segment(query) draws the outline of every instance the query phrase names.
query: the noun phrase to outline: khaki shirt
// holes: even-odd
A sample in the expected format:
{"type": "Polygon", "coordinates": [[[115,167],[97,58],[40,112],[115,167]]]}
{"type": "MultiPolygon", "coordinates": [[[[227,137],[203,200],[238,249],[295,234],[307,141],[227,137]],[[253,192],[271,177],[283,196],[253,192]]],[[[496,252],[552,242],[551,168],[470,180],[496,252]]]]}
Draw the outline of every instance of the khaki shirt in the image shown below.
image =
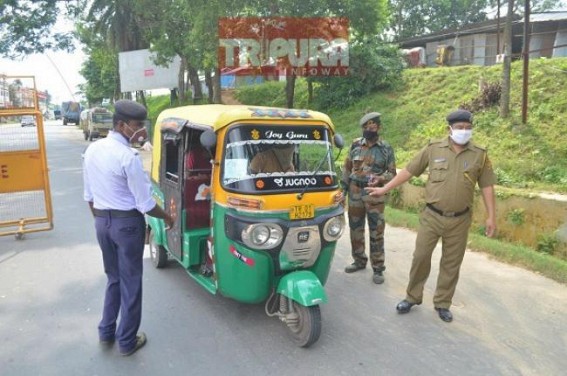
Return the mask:
{"type": "Polygon", "coordinates": [[[472,208],[474,196],[474,190],[477,183],[480,188],[496,184],[496,177],[493,171],[492,166],[485,149],[469,142],[464,150],[458,154],[452,148],[448,137],[445,139],[432,141],[416,155],[406,168],[413,176],[420,176],[429,166],[429,177],[425,189],[425,201],[443,211],[456,212],[461,211],[468,207],[472,208]]]}

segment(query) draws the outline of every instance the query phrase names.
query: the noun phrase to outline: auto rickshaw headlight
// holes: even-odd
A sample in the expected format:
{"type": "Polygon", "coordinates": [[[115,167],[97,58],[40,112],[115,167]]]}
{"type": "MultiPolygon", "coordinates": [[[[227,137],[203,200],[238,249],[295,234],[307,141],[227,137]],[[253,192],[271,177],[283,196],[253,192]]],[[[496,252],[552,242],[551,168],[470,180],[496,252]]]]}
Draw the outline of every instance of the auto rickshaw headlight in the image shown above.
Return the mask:
{"type": "Polygon", "coordinates": [[[330,219],[325,223],[324,227],[323,236],[326,241],[336,241],[342,234],[344,230],[345,225],[343,216],[337,216],[330,219]]]}
{"type": "Polygon", "coordinates": [[[242,241],[249,247],[255,249],[271,249],[278,246],[281,242],[283,238],[283,231],[279,225],[271,223],[263,223],[261,224],[251,224],[242,230],[242,241]]]}

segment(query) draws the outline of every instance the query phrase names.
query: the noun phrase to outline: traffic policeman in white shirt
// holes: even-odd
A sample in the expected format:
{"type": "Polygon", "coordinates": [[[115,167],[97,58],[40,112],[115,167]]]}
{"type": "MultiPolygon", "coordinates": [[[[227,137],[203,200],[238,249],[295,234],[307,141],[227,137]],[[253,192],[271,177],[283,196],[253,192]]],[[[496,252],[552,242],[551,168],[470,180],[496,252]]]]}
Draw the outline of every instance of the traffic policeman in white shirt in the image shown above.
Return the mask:
{"type": "Polygon", "coordinates": [[[85,152],[83,172],[84,184],[84,198],[88,203],[94,216],[97,239],[102,251],[104,268],[108,280],[106,288],[102,318],[98,327],[100,344],[110,346],[117,340],[120,353],[127,356],[133,354],[146,343],[146,335],[138,330],[141,322],[143,257],[146,224],[144,214],[163,219],[169,229],[173,226],[174,219],[160,207],[152,197],[150,180],[144,170],[137,152],[130,147],[130,143],[142,141],[147,135],[144,125],[147,117],[147,111],[141,104],[128,100],[120,100],[115,103],[115,112],[113,118],[113,130],[109,132],[108,136],[91,144],[85,152]],[[121,319],[117,326],[118,315],[121,319]]]}

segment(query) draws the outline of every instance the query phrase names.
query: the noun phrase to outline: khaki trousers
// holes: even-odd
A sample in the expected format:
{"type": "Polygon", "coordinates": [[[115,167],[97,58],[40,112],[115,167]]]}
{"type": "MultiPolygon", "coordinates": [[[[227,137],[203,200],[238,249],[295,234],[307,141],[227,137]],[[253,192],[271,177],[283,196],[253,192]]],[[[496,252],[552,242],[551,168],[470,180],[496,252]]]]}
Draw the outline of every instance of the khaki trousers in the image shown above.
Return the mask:
{"type": "Polygon", "coordinates": [[[433,301],[435,308],[450,308],[458,280],[460,268],[466,248],[468,233],[472,220],[471,210],[459,217],[444,217],[425,207],[420,216],[420,221],[409,279],[406,295],[406,300],[412,303],[421,304],[423,299],[423,290],[431,269],[431,256],[440,237],[442,241],[442,252],[436,289],[433,301]]]}

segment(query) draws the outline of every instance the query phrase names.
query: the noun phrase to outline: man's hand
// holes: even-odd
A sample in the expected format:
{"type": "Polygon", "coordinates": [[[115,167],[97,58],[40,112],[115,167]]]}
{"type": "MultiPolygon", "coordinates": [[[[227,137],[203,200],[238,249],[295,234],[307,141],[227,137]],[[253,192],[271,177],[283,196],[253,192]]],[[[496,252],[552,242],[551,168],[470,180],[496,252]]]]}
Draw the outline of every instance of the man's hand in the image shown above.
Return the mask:
{"type": "Polygon", "coordinates": [[[382,196],[386,194],[387,192],[387,190],[383,187],[366,187],[365,190],[370,196],[382,196]]]}
{"type": "Polygon", "coordinates": [[[171,229],[172,228],[173,228],[175,221],[173,217],[171,215],[167,214],[166,218],[164,218],[164,222],[166,223],[165,229],[166,231],[171,229]]]}
{"type": "Polygon", "coordinates": [[[495,236],[496,232],[496,224],[494,220],[490,218],[488,218],[485,223],[485,234],[486,236],[491,238],[495,236]]]}
{"type": "Polygon", "coordinates": [[[370,174],[368,185],[370,187],[377,187],[381,186],[385,183],[386,179],[384,176],[375,174],[370,174]]]}

